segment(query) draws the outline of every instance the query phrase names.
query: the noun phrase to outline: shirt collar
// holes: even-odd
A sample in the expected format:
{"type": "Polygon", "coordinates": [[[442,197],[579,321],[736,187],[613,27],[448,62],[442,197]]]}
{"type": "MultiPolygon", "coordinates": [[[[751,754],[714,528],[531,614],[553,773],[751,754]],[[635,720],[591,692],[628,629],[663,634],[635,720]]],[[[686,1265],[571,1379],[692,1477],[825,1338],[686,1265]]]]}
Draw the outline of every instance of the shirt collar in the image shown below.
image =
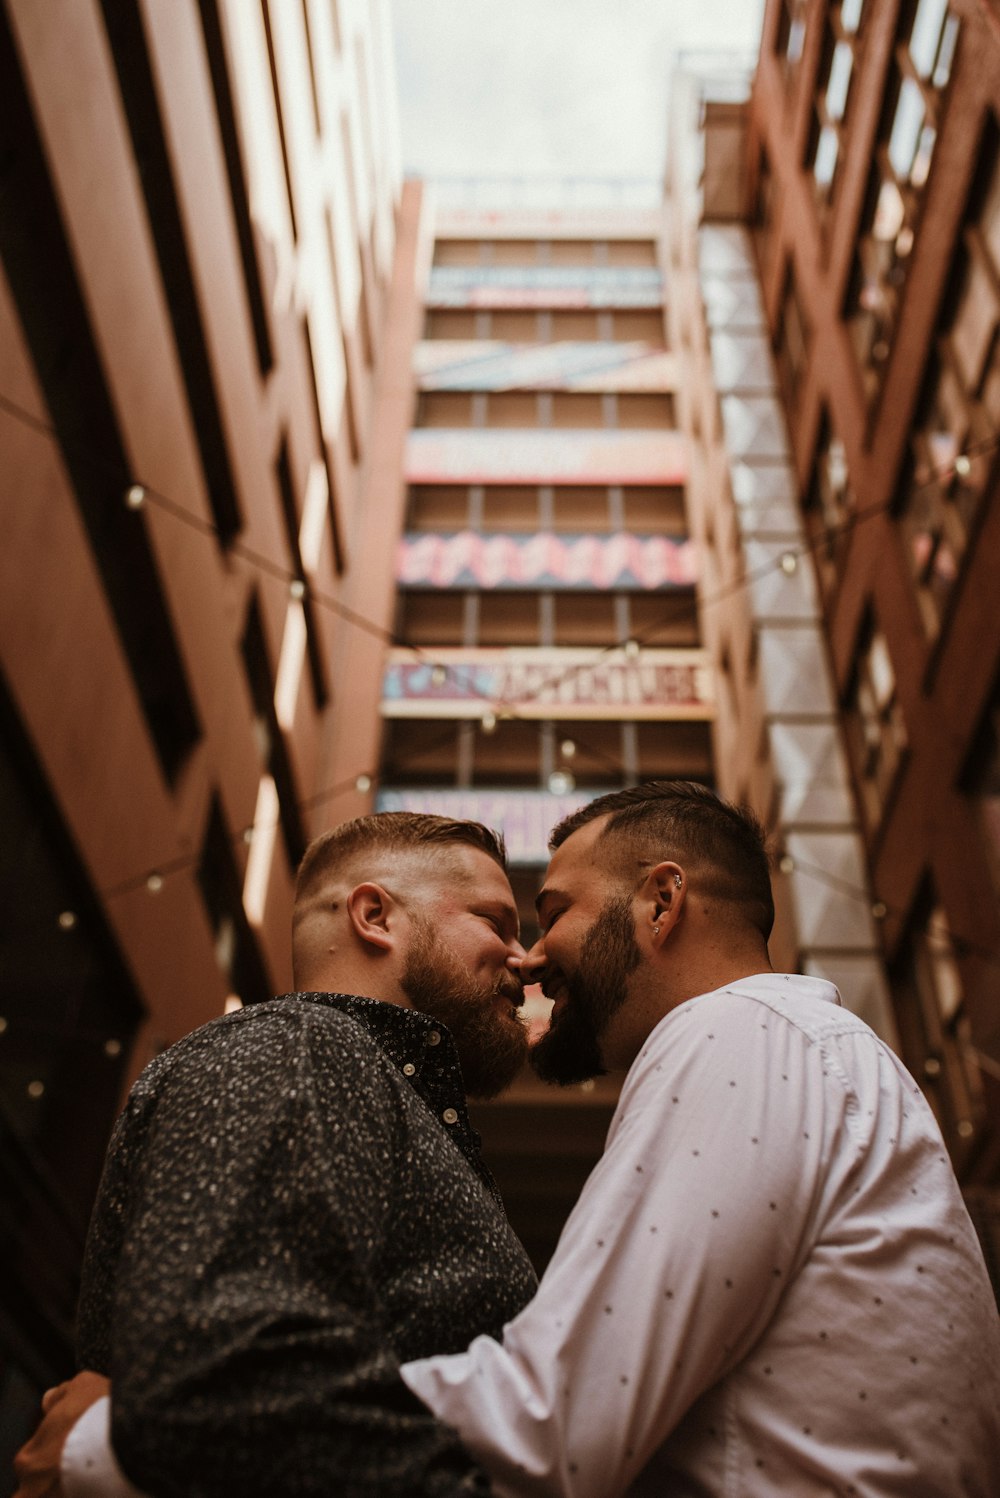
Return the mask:
{"type": "Polygon", "coordinates": [[[283,998],[314,1003],[343,1012],[362,1027],[418,1095],[495,1194],[495,1183],[479,1156],[480,1136],[473,1128],[468,1113],[461,1067],[454,1039],[445,1025],[423,1012],[392,1003],[356,995],[310,991],[290,993],[283,998]]]}
{"type": "Polygon", "coordinates": [[[806,995],[817,1000],[842,1007],[841,997],[835,985],[827,980],[805,975],[770,972],[765,972],[747,977],[726,985],[719,991],[726,992],[761,994],[784,998],[806,995]]]}

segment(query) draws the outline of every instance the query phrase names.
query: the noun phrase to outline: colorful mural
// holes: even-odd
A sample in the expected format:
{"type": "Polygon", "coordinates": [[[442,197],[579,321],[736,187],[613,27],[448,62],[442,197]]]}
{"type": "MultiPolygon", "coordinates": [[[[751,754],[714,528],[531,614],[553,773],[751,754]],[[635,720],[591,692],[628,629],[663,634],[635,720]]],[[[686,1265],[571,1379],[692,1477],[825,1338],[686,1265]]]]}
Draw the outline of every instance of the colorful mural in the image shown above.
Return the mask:
{"type": "Polygon", "coordinates": [[[414,366],[421,391],[471,391],[556,390],[601,392],[668,393],[676,387],[676,361],[674,355],[643,341],[622,342],[564,341],[547,344],[519,344],[469,340],[426,340],[415,345],[414,366]]]}
{"type": "Polygon", "coordinates": [[[488,710],[502,718],[504,705],[520,718],[540,719],[707,720],[714,716],[711,671],[703,650],[649,649],[632,654],[623,649],[610,650],[528,647],[503,649],[474,648],[435,651],[433,661],[419,659],[410,649],[390,649],[384,675],[382,713],[389,718],[478,718],[488,710]]]}
{"type": "Polygon", "coordinates": [[[408,433],[405,460],[405,477],[410,484],[500,483],[515,484],[677,485],[685,482],[688,468],[686,439],[676,430],[597,430],[420,428],[408,433]]]}
{"type": "Polygon", "coordinates": [[[417,589],[466,588],[580,590],[600,589],[661,590],[694,586],[697,577],[695,544],[688,538],[628,534],[564,536],[551,533],[483,535],[466,529],[454,534],[407,533],[400,541],[397,554],[397,580],[402,587],[417,589]]]}

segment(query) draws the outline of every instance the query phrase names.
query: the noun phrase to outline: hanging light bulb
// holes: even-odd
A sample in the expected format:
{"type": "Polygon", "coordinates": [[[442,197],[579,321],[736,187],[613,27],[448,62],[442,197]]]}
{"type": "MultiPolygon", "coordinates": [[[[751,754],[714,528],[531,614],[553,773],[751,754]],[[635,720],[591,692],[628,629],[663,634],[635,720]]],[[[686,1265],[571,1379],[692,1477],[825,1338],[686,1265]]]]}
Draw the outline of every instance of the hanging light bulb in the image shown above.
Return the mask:
{"type": "Polygon", "coordinates": [[[151,872],[146,879],[146,887],[149,893],[153,894],[157,894],[162,890],[164,881],[162,875],[156,872],[151,872]]]}
{"type": "Polygon", "coordinates": [[[145,487],[140,484],[133,484],[126,490],[125,501],[126,505],[129,509],[136,510],[140,510],[146,502],[147,494],[145,487]]]}
{"type": "Polygon", "coordinates": [[[355,782],[355,789],[361,793],[366,793],[371,790],[372,782],[371,777],[365,773],[357,775],[355,782]]]}
{"type": "Polygon", "coordinates": [[[957,475],[962,478],[968,477],[971,472],[972,465],[969,457],[965,454],[961,454],[955,458],[954,466],[954,470],[957,475]]]}
{"type": "Polygon", "coordinates": [[[76,913],[70,910],[65,910],[58,915],[58,924],[60,928],[65,931],[70,931],[76,927],[78,920],[76,913]]]}
{"type": "Polygon", "coordinates": [[[496,715],[491,710],[482,716],[480,725],[483,732],[487,734],[491,734],[495,731],[497,723],[496,715]]]}
{"type": "Polygon", "coordinates": [[[300,578],[293,578],[289,585],[289,594],[293,600],[301,601],[306,596],[306,583],[300,578]]]}
{"type": "Polygon", "coordinates": [[[571,759],[575,756],[577,748],[575,741],[571,739],[566,739],[562,741],[560,748],[562,756],[567,759],[571,759]]]}
{"type": "Polygon", "coordinates": [[[446,667],[440,664],[435,664],[432,669],[431,674],[431,683],[436,687],[441,687],[446,684],[448,673],[446,667]]]}
{"type": "Polygon", "coordinates": [[[786,576],[791,576],[795,574],[798,568],[798,558],[794,553],[789,551],[782,554],[779,565],[781,569],[786,576]]]}

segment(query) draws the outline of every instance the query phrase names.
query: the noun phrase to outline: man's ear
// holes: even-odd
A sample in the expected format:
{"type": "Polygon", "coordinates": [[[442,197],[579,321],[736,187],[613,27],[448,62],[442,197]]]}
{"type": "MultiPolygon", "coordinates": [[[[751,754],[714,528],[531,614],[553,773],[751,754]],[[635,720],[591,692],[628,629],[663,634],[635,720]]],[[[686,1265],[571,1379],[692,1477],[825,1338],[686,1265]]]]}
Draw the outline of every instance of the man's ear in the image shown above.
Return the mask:
{"type": "Polygon", "coordinates": [[[683,869],[674,861],[664,861],[653,867],[647,875],[639,894],[639,935],[647,937],[657,951],[667,940],[680,918],[686,896],[687,880],[683,869]]]}
{"type": "Polygon", "coordinates": [[[392,896],[381,886],[372,882],[365,882],[355,887],[346,898],[346,910],[351,927],[357,937],[363,942],[382,951],[391,951],[394,944],[395,928],[399,913],[399,906],[392,896]]]}

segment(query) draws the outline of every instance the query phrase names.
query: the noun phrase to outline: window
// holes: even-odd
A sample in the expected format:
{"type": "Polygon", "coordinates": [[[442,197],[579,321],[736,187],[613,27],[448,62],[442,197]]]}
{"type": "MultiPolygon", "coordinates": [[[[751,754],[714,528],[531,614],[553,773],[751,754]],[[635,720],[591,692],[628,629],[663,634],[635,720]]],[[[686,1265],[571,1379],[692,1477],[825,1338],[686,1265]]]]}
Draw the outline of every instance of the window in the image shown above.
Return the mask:
{"type": "Polygon", "coordinates": [[[846,706],[847,734],[869,826],[874,829],[879,824],[907,748],[907,736],[897,695],[896,679],[886,640],[869,617],[855,664],[846,706]]]}
{"type": "Polygon", "coordinates": [[[778,341],[777,351],[779,368],[790,405],[794,406],[798,401],[799,388],[805,376],[808,359],[808,348],[811,335],[810,328],[798,294],[792,263],[789,261],[786,272],[777,337],[778,341]]]}
{"type": "Polygon", "coordinates": [[[234,855],[232,839],[228,833],[218,797],[213,797],[197,875],[199,885],[212,928],[216,960],[229,985],[230,994],[240,1000],[244,1006],[267,1000],[272,996],[266,971],[243,905],[241,882],[234,855]]]}
{"type": "Polygon", "coordinates": [[[1000,681],[998,681],[981,727],[974,741],[969,763],[963,778],[963,790],[972,802],[998,898],[1000,898],[1000,681]]]}
{"type": "Polygon", "coordinates": [[[792,88],[803,53],[805,40],[807,0],[781,0],[775,43],[775,51],[782,63],[787,88],[792,88]]]}
{"type": "Polygon", "coordinates": [[[762,148],[759,161],[752,227],[756,239],[758,258],[764,268],[769,264],[774,230],[777,214],[776,195],[776,185],[766,150],[762,148]]]}
{"type": "Polygon", "coordinates": [[[927,634],[932,638],[939,634],[947,605],[958,579],[994,468],[994,442],[1000,430],[1000,132],[992,121],[983,140],[961,238],[957,245],[947,281],[948,290],[910,444],[910,459],[897,509],[927,634]]]}
{"type": "Polygon", "coordinates": [[[865,203],[845,309],[869,400],[876,396],[891,349],[908,262],[913,250],[921,200],[929,174],[957,39],[958,21],[948,10],[945,0],[917,0],[904,8],[865,203]]]}
{"type": "Polygon", "coordinates": [[[983,1115],[981,1082],[972,1047],[968,1020],[965,1013],[963,986],[955,946],[946,915],[926,882],[893,976],[904,1056],[923,1086],[952,1154],[961,1157],[969,1148],[983,1115]]]}
{"type": "Polygon", "coordinates": [[[822,590],[826,596],[835,588],[846,556],[850,539],[850,521],[855,505],[843,442],[833,434],[828,415],[823,413],[811,488],[806,503],[806,521],[822,590]]]}
{"type": "Polygon", "coordinates": [[[275,708],[273,684],[264,629],[258,602],[255,596],[251,601],[241,645],[241,651],[254,707],[254,728],[260,752],[262,766],[274,781],[279,799],[279,817],[290,871],[296,870],[305,850],[306,841],[297,799],[294,774],[275,708]]]}
{"type": "Polygon", "coordinates": [[[861,0],[832,7],[826,22],[819,74],[807,155],[818,197],[825,202],[831,195],[836,172],[842,153],[842,131],[854,78],[857,40],[863,7],[861,0]]]}
{"type": "MultiPolygon", "coordinates": [[[[297,579],[305,579],[307,575],[300,546],[300,515],[292,473],[290,453],[287,440],[283,434],[275,464],[275,475],[289,551],[297,579]]],[[[306,626],[306,645],[314,703],[318,711],[324,706],[329,698],[319,630],[313,601],[307,594],[301,603],[306,626]]]]}

